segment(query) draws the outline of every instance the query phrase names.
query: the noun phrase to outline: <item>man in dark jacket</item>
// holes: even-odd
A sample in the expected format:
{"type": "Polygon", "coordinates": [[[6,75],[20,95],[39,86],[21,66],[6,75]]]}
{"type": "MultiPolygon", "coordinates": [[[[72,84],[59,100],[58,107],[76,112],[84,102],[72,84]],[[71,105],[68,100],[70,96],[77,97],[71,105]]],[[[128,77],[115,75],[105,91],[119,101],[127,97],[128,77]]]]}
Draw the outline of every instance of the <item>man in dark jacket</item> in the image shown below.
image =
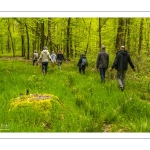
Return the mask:
{"type": "Polygon", "coordinates": [[[105,72],[108,67],[109,61],[109,55],[105,50],[105,46],[102,46],[102,48],[100,52],[98,54],[96,64],[96,68],[99,69],[101,78],[101,82],[105,82],[105,72]]]}
{"type": "Polygon", "coordinates": [[[124,89],[124,85],[125,87],[124,83],[126,72],[128,68],[128,62],[133,70],[134,72],[135,70],[135,68],[130,57],[129,53],[126,51],[124,46],[121,46],[120,51],[119,50],[116,54],[116,57],[112,66],[110,69],[111,72],[114,68],[117,70],[117,80],[121,90],[122,92],[124,89]]]}
{"type": "Polygon", "coordinates": [[[58,69],[61,69],[62,61],[67,61],[64,56],[61,50],[59,50],[56,56],[56,60],[58,64],[58,69]]]}

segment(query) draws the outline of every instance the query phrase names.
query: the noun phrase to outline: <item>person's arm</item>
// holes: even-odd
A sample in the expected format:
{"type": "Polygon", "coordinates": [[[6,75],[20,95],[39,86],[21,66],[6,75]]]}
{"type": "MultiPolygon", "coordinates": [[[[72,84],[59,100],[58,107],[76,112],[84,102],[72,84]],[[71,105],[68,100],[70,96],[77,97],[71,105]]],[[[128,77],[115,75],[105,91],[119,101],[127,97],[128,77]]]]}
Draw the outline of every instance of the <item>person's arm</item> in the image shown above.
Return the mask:
{"type": "Polygon", "coordinates": [[[109,62],[109,55],[108,53],[107,62],[107,68],[108,70],[109,62]]]}
{"type": "Polygon", "coordinates": [[[134,72],[135,70],[135,68],[132,61],[130,57],[130,56],[129,54],[128,61],[130,65],[133,70],[134,72]]]}
{"type": "Polygon", "coordinates": [[[116,55],[114,62],[112,66],[111,68],[110,66],[110,71],[112,71],[115,67],[116,69],[116,67],[118,63],[118,55],[116,55]]]}
{"type": "Polygon", "coordinates": [[[66,61],[67,61],[63,54],[62,53],[63,60],[66,61]]]}
{"type": "Polygon", "coordinates": [[[79,66],[81,61],[81,57],[78,62],[77,66],[79,66]]]}
{"type": "Polygon", "coordinates": [[[38,59],[36,63],[40,62],[39,61],[42,57],[42,53],[41,53],[39,58],[38,59]]]}

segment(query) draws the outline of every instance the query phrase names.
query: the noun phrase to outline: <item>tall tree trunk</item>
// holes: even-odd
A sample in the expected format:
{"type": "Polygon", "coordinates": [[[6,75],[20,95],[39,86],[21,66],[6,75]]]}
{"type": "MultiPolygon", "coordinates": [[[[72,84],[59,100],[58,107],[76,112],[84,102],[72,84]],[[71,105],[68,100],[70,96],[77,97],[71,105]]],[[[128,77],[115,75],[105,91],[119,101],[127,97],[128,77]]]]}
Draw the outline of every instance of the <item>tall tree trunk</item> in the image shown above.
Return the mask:
{"type": "Polygon", "coordinates": [[[29,59],[29,40],[28,27],[26,23],[25,24],[26,29],[27,41],[27,59],[29,59]]]}
{"type": "Polygon", "coordinates": [[[50,52],[54,51],[53,50],[52,47],[52,43],[51,30],[51,18],[48,18],[48,45],[50,48],[50,52]]]}
{"type": "MultiPolygon", "coordinates": [[[[35,35],[33,29],[32,32],[34,35],[33,42],[32,43],[33,47],[33,51],[36,50],[36,42],[37,44],[36,33],[35,35]]],[[[35,27],[36,25],[35,30],[37,33],[37,28],[36,24],[38,23],[35,23],[35,27]]]]}
{"type": "Polygon", "coordinates": [[[127,48],[130,52],[130,28],[131,20],[132,19],[128,18],[126,20],[126,32],[127,30],[126,36],[127,34],[126,39],[126,50],[127,48]]]}
{"type": "Polygon", "coordinates": [[[22,47],[22,57],[26,56],[25,55],[25,44],[24,39],[24,35],[21,35],[22,47]]]}
{"type": "Polygon", "coordinates": [[[116,41],[116,45],[115,46],[116,50],[119,50],[121,45],[125,45],[125,37],[124,39],[125,35],[125,23],[124,18],[118,18],[118,27],[116,41]]]}
{"type": "Polygon", "coordinates": [[[70,44],[70,28],[71,18],[68,18],[67,32],[67,38],[66,45],[66,49],[67,57],[69,57],[70,47],[69,48],[70,44]]]}
{"type": "Polygon", "coordinates": [[[41,22],[41,51],[43,49],[44,45],[44,22],[45,21],[41,22]]]}
{"type": "Polygon", "coordinates": [[[90,38],[90,34],[91,26],[92,22],[90,21],[89,29],[88,32],[89,30],[88,35],[87,44],[85,52],[85,56],[88,50],[90,38]]]}
{"type": "Polygon", "coordinates": [[[139,43],[138,50],[138,54],[140,54],[142,45],[143,37],[143,23],[144,19],[142,18],[140,23],[139,36],[139,43]]]}
{"type": "Polygon", "coordinates": [[[13,57],[15,57],[15,52],[13,40],[12,35],[10,29],[10,23],[9,26],[8,30],[9,29],[8,31],[10,36],[11,42],[13,53],[13,57]]]}
{"type": "Polygon", "coordinates": [[[70,29],[70,57],[73,58],[73,54],[72,41],[72,29],[70,29]]]}
{"type": "Polygon", "coordinates": [[[99,49],[101,49],[101,18],[98,19],[99,23],[99,31],[98,29],[99,33],[99,49]]]}
{"type": "MultiPolygon", "coordinates": [[[[10,41],[10,33],[8,32],[7,43],[7,44],[6,48],[8,52],[9,54],[11,50],[10,41]]],[[[11,30],[10,29],[10,22],[9,18],[7,24],[8,22],[8,31],[9,31],[11,30]]]]}

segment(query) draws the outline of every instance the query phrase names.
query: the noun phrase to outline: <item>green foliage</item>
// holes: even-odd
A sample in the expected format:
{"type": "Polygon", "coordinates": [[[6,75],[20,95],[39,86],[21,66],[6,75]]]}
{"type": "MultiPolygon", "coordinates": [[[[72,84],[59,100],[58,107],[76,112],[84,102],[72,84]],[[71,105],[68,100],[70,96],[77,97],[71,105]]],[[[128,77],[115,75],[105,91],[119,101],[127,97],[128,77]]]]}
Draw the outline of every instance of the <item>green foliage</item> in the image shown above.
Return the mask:
{"type": "MultiPolygon", "coordinates": [[[[0,83],[0,93],[1,91],[0,100],[0,125],[8,125],[8,129],[1,129],[1,132],[149,132],[150,109],[148,93],[149,93],[149,87],[150,83],[148,78],[149,74],[144,79],[141,65],[139,72],[131,73],[129,68],[127,74],[127,78],[125,91],[121,92],[114,77],[112,79],[108,70],[106,73],[106,83],[104,84],[100,83],[100,79],[99,72],[94,70],[91,63],[86,69],[86,75],[80,75],[76,66],[77,60],[70,62],[62,63],[62,68],[60,71],[56,65],[53,69],[49,63],[48,74],[44,76],[41,70],[41,66],[33,66],[31,61],[24,60],[0,59],[0,76],[1,74],[0,83]],[[40,100],[31,100],[35,95],[40,97],[45,94],[54,98],[50,99],[40,100]],[[27,88],[29,91],[29,95],[26,95],[27,88]],[[56,97],[51,95],[57,95],[56,97]]],[[[148,67],[144,70],[148,72],[148,67]]],[[[115,71],[111,73],[115,75],[115,71]]]]}

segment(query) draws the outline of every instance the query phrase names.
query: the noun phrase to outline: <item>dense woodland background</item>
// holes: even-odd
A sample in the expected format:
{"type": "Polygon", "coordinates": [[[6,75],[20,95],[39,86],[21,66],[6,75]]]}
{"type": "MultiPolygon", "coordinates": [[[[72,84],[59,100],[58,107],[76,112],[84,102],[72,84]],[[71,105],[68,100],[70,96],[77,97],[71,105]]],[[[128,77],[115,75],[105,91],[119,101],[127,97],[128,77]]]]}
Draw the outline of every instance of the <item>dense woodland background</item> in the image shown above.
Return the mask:
{"type": "Polygon", "coordinates": [[[142,53],[146,53],[148,56],[150,52],[150,18],[85,18],[79,17],[81,18],[0,18],[0,56],[7,55],[14,56],[12,57],[19,56],[26,57],[28,60],[32,56],[33,50],[41,51],[43,46],[46,45],[48,46],[50,52],[54,50],[56,53],[58,49],[62,49],[65,55],[69,60],[84,52],[90,56],[96,55],[102,45],[106,45],[106,51],[113,54],[118,51],[121,45],[125,45],[126,49],[132,54],[137,57],[142,53]]]}

